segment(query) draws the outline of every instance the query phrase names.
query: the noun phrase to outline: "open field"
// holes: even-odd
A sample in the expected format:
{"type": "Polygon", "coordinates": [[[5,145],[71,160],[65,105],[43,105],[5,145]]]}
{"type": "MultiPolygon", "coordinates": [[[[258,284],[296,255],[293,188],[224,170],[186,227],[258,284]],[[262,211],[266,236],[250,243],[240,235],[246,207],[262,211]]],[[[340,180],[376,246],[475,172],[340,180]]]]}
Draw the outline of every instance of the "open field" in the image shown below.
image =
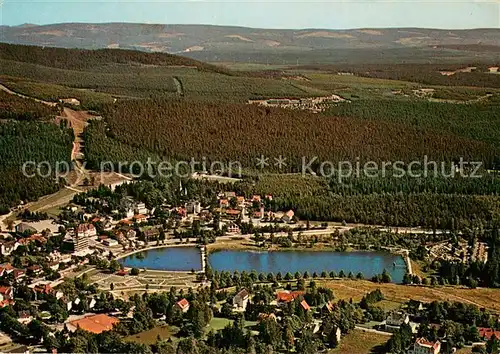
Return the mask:
{"type": "Polygon", "coordinates": [[[378,288],[380,288],[386,300],[393,302],[402,304],[411,299],[424,302],[441,301],[455,301],[473,304],[481,308],[486,308],[500,313],[500,289],[484,288],[473,289],[458,287],[440,286],[436,287],[414,286],[408,286],[390,283],[388,284],[379,284],[368,281],[346,280],[340,280],[316,281],[322,286],[326,286],[332,289],[337,299],[343,299],[347,300],[360,301],[365,294],[378,288]]]}
{"type": "Polygon", "coordinates": [[[53,209],[66,204],[70,202],[75,194],[77,194],[77,191],[68,188],[64,188],[55,193],[41,198],[37,201],[27,205],[25,207],[31,211],[34,212],[38,211],[39,212],[48,210],[53,209]]]}
{"type": "Polygon", "coordinates": [[[123,338],[127,341],[150,345],[156,344],[158,337],[162,340],[166,340],[171,337],[175,334],[176,330],[167,325],[160,325],[155,327],[150,330],[146,331],[133,335],[123,338]]]}
{"type": "Polygon", "coordinates": [[[301,71],[302,75],[310,81],[303,82],[303,85],[330,92],[351,100],[372,98],[383,99],[415,99],[415,97],[408,98],[403,96],[396,96],[391,93],[395,90],[399,90],[410,91],[418,87],[418,84],[404,81],[370,78],[351,75],[338,75],[334,73],[320,72],[315,72],[301,71]]]}
{"type": "Polygon", "coordinates": [[[342,337],[342,339],[338,347],[334,349],[328,351],[329,354],[340,353],[358,354],[379,353],[384,351],[378,351],[382,345],[386,343],[389,337],[376,333],[366,332],[359,330],[354,330],[346,336],[342,337]]]}

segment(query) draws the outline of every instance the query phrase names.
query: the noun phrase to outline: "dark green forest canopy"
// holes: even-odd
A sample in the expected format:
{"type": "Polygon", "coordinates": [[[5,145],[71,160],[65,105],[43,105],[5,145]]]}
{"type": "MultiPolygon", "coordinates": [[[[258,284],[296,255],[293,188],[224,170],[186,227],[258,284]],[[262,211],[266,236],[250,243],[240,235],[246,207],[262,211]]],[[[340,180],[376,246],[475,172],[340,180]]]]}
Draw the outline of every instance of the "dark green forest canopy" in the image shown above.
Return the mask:
{"type": "Polygon", "coordinates": [[[460,177],[450,178],[397,178],[391,177],[369,178],[344,178],[341,182],[336,179],[329,180],[317,177],[294,175],[275,175],[259,176],[256,181],[246,180],[235,185],[235,189],[241,194],[248,195],[258,194],[262,195],[269,194],[273,195],[273,201],[268,203],[270,208],[277,210],[293,210],[300,219],[400,226],[420,226],[443,229],[468,227],[479,222],[485,224],[500,219],[500,177],[485,173],[482,178],[464,178],[460,177]]]}
{"type": "Polygon", "coordinates": [[[49,119],[57,115],[59,111],[57,107],[51,107],[35,101],[10,94],[0,89],[0,119],[30,120],[49,119]]]}
{"type": "Polygon", "coordinates": [[[109,64],[124,64],[147,65],[170,66],[192,66],[201,70],[224,73],[229,73],[218,67],[195,60],[175,55],[164,53],[148,53],[137,51],[117,49],[102,49],[96,50],[68,49],[49,47],[29,46],[0,43],[0,59],[23,62],[63,69],[80,70],[95,70],[109,64]]]}
{"type": "Polygon", "coordinates": [[[11,121],[0,123],[0,171],[0,213],[6,213],[8,208],[17,205],[21,201],[30,201],[35,200],[44,195],[56,192],[59,188],[58,181],[55,180],[55,173],[48,171],[47,167],[41,169],[43,175],[47,174],[46,178],[36,173],[35,165],[46,161],[52,170],[58,161],[70,164],[73,138],[73,130],[62,128],[52,123],[36,122],[19,122],[11,121]],[[22,167],[27,162],[33,162],[26,170],[32,177],[25,176],[22,167]]]}
{"type": "Polygon", "coordinates": [[[349,104],[342,104],[332,107],[328,113],[333,115],[379,121],[385,121],[405,124],[425,129],[431,129],[454,134],[463,137],[488,143],[498,149],[500,145],[500,95],[480,103],[462,104],[421,101],[367,100],[355,101],[349,104]]]}
{"type": "MultiPolygon", "coordinates": [[[[281,155],[287,158],[289,171],[299,171],[302,165],[302,156],[308,162],[316,156],[319,163],[326,161],[350,161],[354,163],[358,157],[361,161],[403,161],[422,160],[426,154],[430,160],[449,162],[463,157],[465,161],[481,161],[489,167],[499,154],[490,144],[431,129],[425,129],[405,124],[328,116],[303,112],[243,105],[189,102],[154,99],[129,101],[105,107],[104,114],[109,127],[108,135],[125,144],[138,148],[144,148],[161,156],[177,159],[206,158],[210,160],[225,161],[240,161],[244,167],[255,167],[255,159],[262,154],[272,158],[281,155]]],[[[319,167],[316,161],[312,168],[319,167]]]]}

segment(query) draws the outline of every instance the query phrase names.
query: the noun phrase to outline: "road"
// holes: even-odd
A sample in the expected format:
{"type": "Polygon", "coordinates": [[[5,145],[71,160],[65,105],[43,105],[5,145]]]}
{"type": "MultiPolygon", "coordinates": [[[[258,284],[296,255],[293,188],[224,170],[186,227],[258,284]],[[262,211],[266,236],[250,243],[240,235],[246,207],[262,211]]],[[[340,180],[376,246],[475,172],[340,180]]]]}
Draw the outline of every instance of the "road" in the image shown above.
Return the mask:
{"type": "MultiPolygon", "coordinates": [[[[76,192],[83,192],[76,187],[82,183],[85,178],[89,176],[89,172],[81,162],[83,158],[82,144],[83,146],[82,134],[84,129],[88,123],[88,121],[92,116],[86,112],[73,110],[69,108],[65,107],[62,113],[62,117],[68,121],[74,132],[75,138],[71,155],[71,159],[74,161],[75,169],[74,168],[75,174],[66,189],[76,192]]],[[[59,191],[49,196],[42,197],[44,198],[50,199],[50,203],[41,208],[37,207],[31,211],[38,211],[67,203],[72,197],[63,192],[59,191]],[[56,198],[60,194],[62,198],[56,198]],[[51,199],[58,199],[55,201],[51,199]]],[[[27,96],[13,91],[4,85],[0,83],[0,89],[8,93],[25,99],[28,99],[53,107],[58,103],[45,101],[37,98],[27,96]]],[[[0,216],[0,226],[4,223],[6,219],[12,215],[12,212],[7,215],[0,216]]],[[[30,208],[30,206],[36,205],[36,202],[24,205],[25,208],[30,208]]]]}
{"type": "Polygon", "coordinates": [[[366,328],[358,326],[355,326],[355,329],[360,330],[366,332],[378,334],[386,336],[392,336],[392,333],[381,331],[373,329],[366,328]]]}
{"type": "Polygon", "coordinates": [[[35,98],[31,97],[18,93],[15,92],[11,90],[2,84],[0,84],[0,90],[2,90],[10,94],[15,95],[22,98],[29,99],[33,100],[40,103],[53,107],[57,105],[58,104],[54,102],[50,102],[35,98]]]}

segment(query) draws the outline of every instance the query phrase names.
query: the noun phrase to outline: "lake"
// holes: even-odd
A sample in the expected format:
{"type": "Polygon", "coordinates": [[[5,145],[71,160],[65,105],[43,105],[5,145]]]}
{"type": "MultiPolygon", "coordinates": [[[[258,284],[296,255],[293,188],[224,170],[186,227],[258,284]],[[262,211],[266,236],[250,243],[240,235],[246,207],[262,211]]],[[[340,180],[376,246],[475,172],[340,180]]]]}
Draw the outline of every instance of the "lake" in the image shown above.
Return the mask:
{"type": "Polygon", "coordinates": [[[125,267],[138,268],[140,269],[145,268],[154,270],[175,271],[190,271],[193,269],[197,271],[201,271],[201,258],[199,249],[194,247],[172,247],[168,248],[161,248],[153,249],[133,254],[119,260],[119,263],[123,264],[125,267]],[[138,253],[142,253],[144,259],[137,258],[138,253]]]}
{"type": "Polygon", "coordinates": [[[323,271],[333,271],[338,272],[343,269],[347,276],[350,271],[355,275],[359,272],[363,273],[365,278],[370,278],[374,275],[382,273],[385,268],[392,277],[393,282],[401,283],[406,272],[406,266],[402,257],[385,252],[344,252],[322,251],[282,251],[262,252],[231,250],[223,250],[209,254],[209,263],[213,270],[223,270],[232,271],[236,270],[249,272],[255,270],[260,273],[281,272],[283,276],[288,272],[292,273],[308,271],[311,276],[314,271],[319,275],[323,271]]]}
{"type": "MultiPolygon", "coordinates": [[[[284,275],[288,272],[292,273],[308,271],[312,275],[313,271],[319,274],[323,271],[334,271],[338,273],[342,269],[347,275],[350,271],[355,275],[359,272],[363,273],[365,278],[370,278],[374,275],[382,273],[385,268],[391,275],[393,282],[401,283],[406,272],[406,266],[402,257],[385,252],[344,252],[322,251],[283,251],[259,252],[244,250],[223,250],[210,253],[208,257],[208,262],[213,270],[244,271],[271,272],[275,273],[280,272],[284,275]]],[[[173,247],[154,249],[142,252],[145,258],[141,260],[134,254],[118,261],[126,267],[146,268],[156,270],[179,271],[201,270],[201,260],[199,249],[192,247],[173,247]]]]}

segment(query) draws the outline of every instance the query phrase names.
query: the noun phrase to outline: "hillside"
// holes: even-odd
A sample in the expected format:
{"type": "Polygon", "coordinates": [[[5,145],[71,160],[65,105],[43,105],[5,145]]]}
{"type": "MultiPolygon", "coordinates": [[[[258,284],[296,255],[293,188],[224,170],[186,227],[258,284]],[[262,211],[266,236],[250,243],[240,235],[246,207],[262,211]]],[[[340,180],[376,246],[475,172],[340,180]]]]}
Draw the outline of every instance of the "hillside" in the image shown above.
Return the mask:
{"type": "Polygon", "coordinates": [[[191,67],[206,71],[219,72],[223,72],[223,70],[214,66],[188,58],[164,53],[146,53],[138,51],[126,50],[112,50],[108,49],[96,50],[67,49],[48,47],[17,45],[11,45],[4,43],[0,43],[0,59],[5,60],[23,62],[62,69],[77,70],[96,70],[103,66],[114,64],[130,64],[138,66],[183,67],[191,67]]]}
{"type": "Polygon", "coordinates": [[[68,49],[5,44],[0,44],[0,82],[20,93],[53,101],[69,95],[82,101],[83,108],[96,109],[99,104],[117,99],[146,98],[153,96],[183,97],[205,100],[216,100],[244,102],[251,98],[284,96],[295,97],[306,97],[328,93],[311,87],[303,87],[293,82],[259,77],[251,77],[184,57],[162,53],[146,53],[138,51],[105,49],[99,50],[68,49]]]}
{"type": "Polygon", "coordinates": [[[425,155],[437,161],[451,161],[459,156],[476,161],[484,161],[486,165],[491,165],[497,151],[487,144],[479,141],[460,137],[429,129],[423,130],[408,125],[369,120],[356,120],[296,111],[257,107],[252,105],[212,104],[155,99],[155,100],[132,101],[106,107],[103,113],[109,125],[110,135],[125,144],[155,152],[159,155],[189,160],[193,157],[198,160],[205,158],[209,161],[239,161],[243,167],[253,168],[257,158],[263,154],[269,157],[283,156],[287,158],[287,172],[299,172],[303,156],[308,160],[315,156],[319,159],[312,169],[317,169],[322,161],[338,162],[347,159],[353,161],[360,156],[362,161],[416,160],[425,155]]]}
{"type": "Polygon", "coordinates": [[[51,46],[55,47],[96,49],[107,48],[133,49],[150,52],[159,52],[180,54],[206,61],[223,62],[227,61],[250,62],[294,63],[299,59],[303,62],[341,62],[362,57],[378,60],[422,60],[431,53],[437,62],[469,57],[478,60],[491,60],[495,51],[500,47],[500,29],[450,30],[411,28],[334,30],[319,29],[283,30],[222,26],[113,23],[101,24],[64,23],[40,26],[28,26],[2,27],[1,41],[9,43],[51,46]],[[415,58],[415,47],[420,49],[416,52],[421,54],[415,58]]]}

